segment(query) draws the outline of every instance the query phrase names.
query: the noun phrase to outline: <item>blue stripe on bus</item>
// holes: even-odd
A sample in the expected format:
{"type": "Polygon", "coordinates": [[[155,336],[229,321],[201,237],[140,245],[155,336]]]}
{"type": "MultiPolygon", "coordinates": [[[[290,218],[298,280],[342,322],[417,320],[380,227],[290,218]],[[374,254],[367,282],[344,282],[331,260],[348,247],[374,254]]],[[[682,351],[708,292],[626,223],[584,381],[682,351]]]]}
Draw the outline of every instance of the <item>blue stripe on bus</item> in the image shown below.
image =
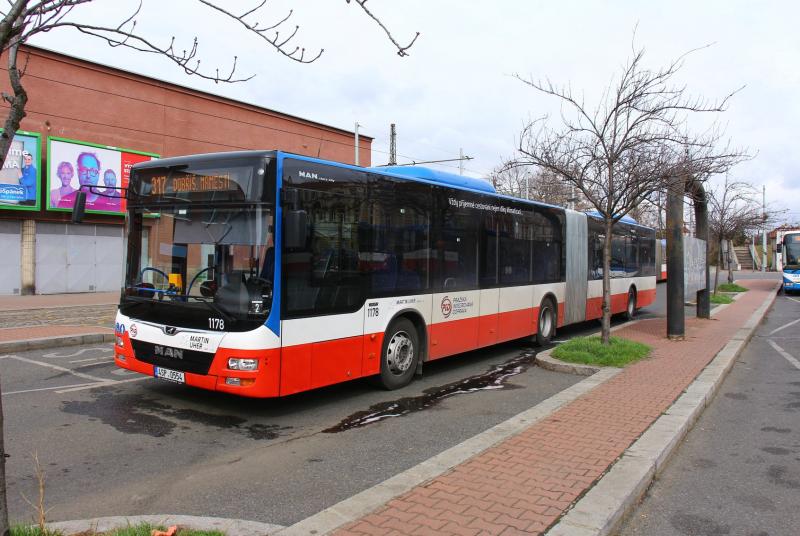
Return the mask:
{"type": "Polygon", "coordinates": [[[268,317],[264,325],[280,338],[280,307],[281,301],[282,279],[281,273],[282,271],[282,208],[280,204],[280,195],[282,184],[283,155],[279,152],[276,154],[277,160],[276,173],[275,204],[275,208],[272,227],[274,233],[273,238],[274,256],[275,254],[274,267],[272,306],[268,317]]]}

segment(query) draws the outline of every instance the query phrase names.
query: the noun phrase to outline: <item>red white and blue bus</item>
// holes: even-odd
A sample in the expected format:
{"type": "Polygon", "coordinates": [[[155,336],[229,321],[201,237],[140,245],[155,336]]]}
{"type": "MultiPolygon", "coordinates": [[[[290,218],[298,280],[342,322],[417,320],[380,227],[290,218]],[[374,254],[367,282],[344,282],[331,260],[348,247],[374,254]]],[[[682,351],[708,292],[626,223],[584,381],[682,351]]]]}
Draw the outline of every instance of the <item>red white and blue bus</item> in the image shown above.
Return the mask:
{"type": "MultiPolygon", "coordinates": [[[[134,165],[128,191],[126,275],[116,322],[115,362],[119,367],[187,385],[252,397],[278,397],[371,375],[389,390],[407,385],[425,362],[526,336],[546,344],[560,326],[601,317],[603,228],[600,221],[586,214],[497,194],[488,182],[416,167],[362,168],[276,151],[246,151],[170,158],[134,165]]],[[[611,267],[612,312],[633,315],[636,309],[654,302],[656,283],[654,230],[624,220],[614,227],[611,267]]]]}

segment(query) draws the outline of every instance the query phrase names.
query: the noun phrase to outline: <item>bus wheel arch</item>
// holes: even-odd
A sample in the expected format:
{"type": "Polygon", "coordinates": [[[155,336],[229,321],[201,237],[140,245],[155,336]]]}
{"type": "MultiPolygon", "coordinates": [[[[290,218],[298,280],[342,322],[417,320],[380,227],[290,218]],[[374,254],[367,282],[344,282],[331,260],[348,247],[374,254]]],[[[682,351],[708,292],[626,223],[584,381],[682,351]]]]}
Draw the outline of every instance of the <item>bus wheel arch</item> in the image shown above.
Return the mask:
{"type": "Polygon", "coordinates": [[[535,343],[539,346],[543,346],[549,343],[556,334],[557,319],[558,317],[557,301],[555,297],[552,293],[547,293],[542,299],[538,312],[537,327],[537,331],[534,337],[535,343]]]}

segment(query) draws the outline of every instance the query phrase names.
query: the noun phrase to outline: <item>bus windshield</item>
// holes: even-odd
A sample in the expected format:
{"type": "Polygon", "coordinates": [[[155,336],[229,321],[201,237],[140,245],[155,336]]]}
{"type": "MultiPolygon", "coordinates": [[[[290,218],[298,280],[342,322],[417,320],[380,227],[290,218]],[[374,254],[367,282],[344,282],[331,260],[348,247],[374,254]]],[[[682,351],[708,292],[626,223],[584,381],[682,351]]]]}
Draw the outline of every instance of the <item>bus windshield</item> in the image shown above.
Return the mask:
{"type": "Polygon", "coordinates": [[[271,307],[274,270],[274,254],[272,232],[273,213],[271,207],[256,204],[210,208],[183,204],[171,206],[135,207],[131,208],[127,272],[121,307],[138,318],[171,325],[202,329],[247,330],[264,323],[271,307]]]}
{"type": "Polygon", "coordinates": [[[784,266],[785,269],[796,270],[800,270],[800,234],[789,234],[784,237],[785,258],[786,260],[784,266]]]}

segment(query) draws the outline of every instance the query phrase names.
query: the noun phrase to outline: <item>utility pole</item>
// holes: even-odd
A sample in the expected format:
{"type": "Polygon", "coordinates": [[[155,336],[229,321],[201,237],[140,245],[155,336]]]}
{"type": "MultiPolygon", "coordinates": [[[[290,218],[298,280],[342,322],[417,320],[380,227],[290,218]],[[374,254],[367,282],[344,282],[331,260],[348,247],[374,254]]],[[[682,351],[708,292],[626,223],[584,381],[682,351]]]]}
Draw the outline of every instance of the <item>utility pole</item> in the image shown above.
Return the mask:
{"type": "Polygon", "coordinates": [[[762,264],[761,271],[764,272],[766,271],[767,257],[767,233],[766,218],[765,195],[765,185],[762,185],[762,214],[764,219],[763,222],[762,251],[762,264]]]}
{"type": "Polygon", "coordinates": [[[530,171],[526,169],[525,172],[525,199],[529,201],[530,188],[529,184],[530,178],[530,171]]]}
{"type": "Polygon", "coordinates": [[[357,122],[355,122],[354,135],[355,133],[355,149],[354,162],[355,166],[359,166],[359,128],[360,124],[357,122]]]}
{"type": "Polygon", "coordinates": [[[389,160],[388,165],[396,165],[397,161],[396,156],[396,128],[393,122],[390,126],[390,149],[389,160]]]}
{"type": "Polygon", "coordinates": [[[463,163],[464,159],[463,148],[458,149],[460,153],[459,160],[459,175],[463,175],[463,163]]]}

